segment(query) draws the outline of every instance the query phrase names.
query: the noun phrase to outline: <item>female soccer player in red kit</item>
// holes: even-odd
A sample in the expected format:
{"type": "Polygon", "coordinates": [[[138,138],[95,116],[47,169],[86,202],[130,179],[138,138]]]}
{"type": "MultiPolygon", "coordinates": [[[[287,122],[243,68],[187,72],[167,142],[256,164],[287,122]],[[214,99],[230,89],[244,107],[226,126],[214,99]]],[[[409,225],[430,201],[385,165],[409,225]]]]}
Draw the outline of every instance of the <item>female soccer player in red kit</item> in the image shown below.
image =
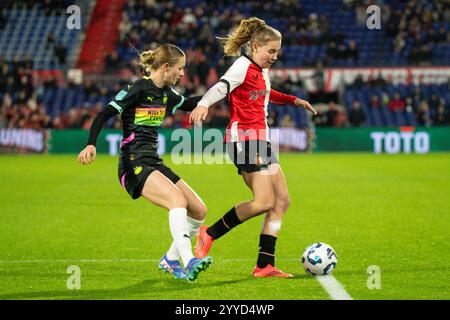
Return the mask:
{"type": "Polygon", "coordinates": [[[213,242],[241,223],[266,212],[261,231],[257,264],[253,271],[253,277],[278,277],[289,278],[293,276],[275,268],[275,248],[283,217],[289,206],[290,200],[285,178],[281,167],[271,149],[269,138],[269,130],[266,119],[268,102],[279,105],[289,104],[305,108],[314,114],[316,113],[312,106],[306,101],[293,96],[284,94],[271,89],[268,68],[276,61],[281,45],[281,33],[266,24],[263,20],[253,17],[242,21],[223,41],[225,56],[240,56],[216,84],[208,90],[190,116],[190,120],[198,123],[206,119],[208,108],[216,102],[228,96],[230,112],[230,122],[227,128],[225,138],[228,153],[248,186],[254,195],[253,199],[236,205],[210,227],[204,226],[200,228],[195,251],[197,257],[201,258],[207,255],[213,242]],[[248,43],[247,54],[240,57],[241,46],[248,43]]]}

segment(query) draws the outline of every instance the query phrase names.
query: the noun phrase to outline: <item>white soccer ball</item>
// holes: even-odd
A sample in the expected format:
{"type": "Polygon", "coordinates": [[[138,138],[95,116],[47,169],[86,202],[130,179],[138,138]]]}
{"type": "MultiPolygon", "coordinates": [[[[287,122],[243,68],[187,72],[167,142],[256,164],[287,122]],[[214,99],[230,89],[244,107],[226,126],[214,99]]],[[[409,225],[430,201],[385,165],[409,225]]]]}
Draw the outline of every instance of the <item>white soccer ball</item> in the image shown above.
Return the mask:
{"type": "Polygon", "coordinates": [[[320,275],[327,275],[331,274],[336,267],[337,263],[337,255],[332,247],[322,242],[318,242],[308,247],[304,252],[302,258],[302,264],[306,272],[313,276],[320,275]]]}

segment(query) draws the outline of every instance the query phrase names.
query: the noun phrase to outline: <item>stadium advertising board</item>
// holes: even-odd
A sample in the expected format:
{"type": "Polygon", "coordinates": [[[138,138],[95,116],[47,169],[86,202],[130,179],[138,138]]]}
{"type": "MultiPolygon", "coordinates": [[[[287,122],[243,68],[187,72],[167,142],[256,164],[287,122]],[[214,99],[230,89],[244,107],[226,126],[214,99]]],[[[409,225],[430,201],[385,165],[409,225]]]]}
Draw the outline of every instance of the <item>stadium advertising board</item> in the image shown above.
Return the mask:
{"type": "MultiPolygon", "coordinates": [[[[311,150],[315,152],[366,152],[395,154],[400,153],[415,153],[422,154],[430,152],[450,150],[450,128],[444,127],[425,128],[419,127],[389,127],[385,128],[317,128],[312,136],[308,131],[292,128],[275,128],[271,130],[271,142],[279,151],[298,151],[303,152],[311,150]]],[[[221,151],[223,147],[223,131],[217,129],[213,132],[205,130],[200,134],[191,129],[165,129],[160,131],[158,151],[161,155],[173,152],[180,153],[194,151],[204,152],[210,150],[221,151]]],[[[50,153],[77,153],[83,146],[87,138],[88,132],[83,130],[52,130],[48,143],[48,149],[50,153]]],[[[105,130],[100,134],[97,144],[97,152],[117,155],[122,137],[121,131],[115,130],[105,130]]]]}
{"type": "Polygon", "coordinates": [[[0,131],[0,151],[3,153],[43,153],[46,148],[45,140],[46,132],[42,130],[24,129],[6,128],[2,128],[0,131]]]}
{"type": "Polygon", "coordinates": [[[323,152],[328,151],[332,151],[336,152],[343,151],[359,151],[372,152],[376,154],[385,153],[389,154],[412,153],[423,154],[438,151],[450,151],[450,142],[448,138],[450,135],[450,129],[445,127],[426,128],[416,127],[405,127],[393,128],[388,127],[386,128],[341,128],[337,129],[329,128],[321,128],[316,130],[316,135],[314,141],[313,151],[323,152]]]}
{"type": "MultiPolygon", "coordinates": [[[[206,129],[202,130],[190,129],[160,129],[158,137],[158,153],[162,155],[173,151],[190,153],[191,152],[205,152],[209,150],[222,152],[224,147],[223,141],[224,129],[206,129]]],[[[52,130],[50,136],[48,143],[50,153],[77,153],[84,145],[88,135],[88,132],[84,130],[52,130]]],[[[294,128],[275,128],[271,130],[271,143],[281,150],[306,151],[310,148],[309,136],[306,131],[294,128]]],[[[98,139],[96,148],[98,153],[107,153],[114,156],[118,154],[121,141],[122,141],[122,134],[120,130],[104,129],[100,134],[98,139]]]]}

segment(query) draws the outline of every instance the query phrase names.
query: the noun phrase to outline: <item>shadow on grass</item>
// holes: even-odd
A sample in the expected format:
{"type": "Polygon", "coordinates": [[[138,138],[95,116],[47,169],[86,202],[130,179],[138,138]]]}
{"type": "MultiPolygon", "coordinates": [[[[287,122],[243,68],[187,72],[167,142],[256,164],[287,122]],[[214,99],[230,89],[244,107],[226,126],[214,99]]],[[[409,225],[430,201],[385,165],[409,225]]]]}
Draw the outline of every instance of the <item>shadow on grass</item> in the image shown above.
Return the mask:
{"type": "Polygon", "coordinates": [[[216,281],[202,282],[201,280],[191,283],[182,280],[166,279],[162,280],[158,279],[145,280],[135,284],[121,288],[116,289],[70,290],[68,289],[62,290],[40,291],[5,294],[0,294],[0,300],[25,300],[29,299],[48,300],[54,299],[61,300],[68,300],[73,299],[78,300],[103,299],[110,300],[135,298],[152,299],[174,299],[165,293],[183,290],[183,291],[200,290],[204,288],[219,287],[251,280],[251,278],[247,277],[240,279],[234,279],[222,281],[216,281]],[[164,288],[159,287],[154,287],[159,284],[164,286],[164,288]]]}
{"type": "Polygon", "coordinates": [[[289,281],[298,280],[309,280],[314,278],[311,275],[302,273],[302,274],[293,273],[294,278],[288,279],[289,281]]]}
{"type": "Polygon", "coordinates": [[[254,282],[275,281],[284,281],[309,280],[313,278],[305,274],[294,274],[294,279],[276,279],[272,278],[260,279],[255,279],[251,276],[248,276],[219,281],[203,281],[200,279],[193,283],[171,279],[162,279],[158,278],[145,280],[122,288],[113,289],[71,290],[67,289],[63,290],[39,291],[4,294],[0,294],[0,300],[25,300],[30,299],[49,300],[53,299],[62,300],[69,300],[73,299],[78,300],[96,300],[137,299],[174,299],[168,293],[184,290],[184,292],[195,291],[217,287],[223,287],[228,285],[241,284],[245,282],[254,282]]]}
{"type": "Polygon", "coordinates": [[[143,280],[145,281],[121,288],[113,289],[77,290],[68,290],[70,289],[62,290],[45,291],[31,292],[26,292],[11,294],[4,294],[0,295],[0,300],[13,300],[36,299],[75,299],[79,300],[92,299],[122,299],[132,295],[148,293],[152,286],[159,281],[151,280],[143,280]]]}

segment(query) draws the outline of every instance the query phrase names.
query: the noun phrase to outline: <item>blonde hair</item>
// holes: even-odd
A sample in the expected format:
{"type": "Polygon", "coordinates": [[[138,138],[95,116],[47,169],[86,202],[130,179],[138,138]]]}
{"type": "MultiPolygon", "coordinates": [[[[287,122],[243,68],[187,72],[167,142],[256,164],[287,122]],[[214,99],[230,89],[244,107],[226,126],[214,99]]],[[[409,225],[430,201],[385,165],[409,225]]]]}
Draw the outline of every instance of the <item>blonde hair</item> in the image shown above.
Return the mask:
{"type": "Polygon", "coordinates": [[[160,46],[154,50],[150,50],[140,53],[140,62],[144,67],[147,71],[160,69],[161,66],[167,63],[170,67],[174,65],[178,62],[180,58],[185,56],[184,52],[177,46],[170,44],[165,44],[160,46]]]}
{"type": "Polygon", "coordinates": [[[277,30],[267,25],[264,20],[254,17],[246,19],[242,19],[239,25],[232,30],[226,38],[219,38],[223,43],[225,56],[240,56],[241,52],[240,51],[241,47],[248,42],[249,42],[250,47],[254,42],[260,46],[265,45],[268,41],[279,40],[283,39],[281,33],[277,30]]]}

